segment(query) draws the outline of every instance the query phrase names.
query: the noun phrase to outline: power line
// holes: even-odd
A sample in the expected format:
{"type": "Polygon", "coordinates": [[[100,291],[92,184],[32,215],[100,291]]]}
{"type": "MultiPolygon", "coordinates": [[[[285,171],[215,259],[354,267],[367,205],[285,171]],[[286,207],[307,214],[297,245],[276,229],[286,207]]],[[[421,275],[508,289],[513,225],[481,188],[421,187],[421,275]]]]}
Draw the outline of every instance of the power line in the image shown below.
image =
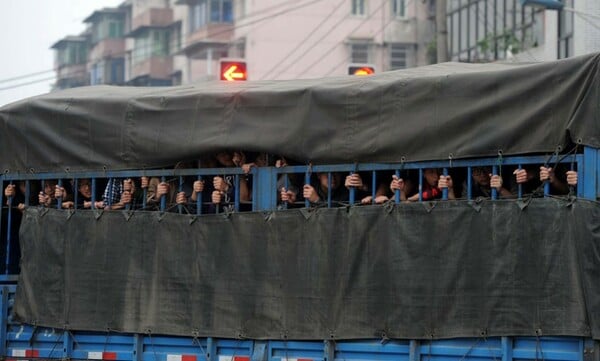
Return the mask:
{"type": "Polygon", "coordinates": [[[9,82],[17,80],[19,80],[35,76],[40,75],[54,71],[54,69],[50,69],[50,70],[41,71],[22,75],[4,79],[0,80],[0,83],[9,82]]]}
{"type": "MultiPolygon", "coordinates": [[[[341,2],[335,5],[330,13],[326,16],[323,19],[305,38],[300,41],[298,45],[289,52],[274,66],[270,70],[265,73],[265,75],[270,74],[286,61],[293,54],[304,45],[305,42],[309,39],[315,34],[317,30],[321,29],[321,27],[325,22],[329,20],[342,4],[345,0],[341,0],[341,2]]],[[[314,42],[312,47],[311,47],[300,56],[296,61],[297,61],[306,55],[307,52],[314,47],[314,45],[322,40],[322,38],[314,42]]],[[[276,79],[284,70],[282,70],[271,78],[276,79]]],[[[340,21],[342,21],[347,17],[343,17],[340,21]]],[[[332,27],[335,28],[337,24],[332,27]]]]}
{"type": "MultiPolygon", "coordinates": [[[[213,33],[207,34],[207,37],[214,37],[241,28],[256,24],[261,22],[284,14],[289,12],[294,11],[324,0],[312,0],[294,7],[282,10],[273,14],[270,14],[248,22],[237,25],[233,27],[213,33]]],[[[46,78],[12,85],[0,88],[0,91],[12,89],[54,79],[55,77],[50,78],[46,78]]],[[[131,58],[133,62],[140,57],[135,55],[135,50],[146,49],[154,47],[154,44],[148,44],[148,45],[121,52],[111,54],[112,57],[117,57],[120,55],[124,55],[133,51],[134,55],[131,58]]],[[[64,78],[67,76],[74,76],[88,73],[84,70],[80,70],[75,72],[69,73],[60,78],[64,78]]],[[[14,78],[25,78],[35,75],[33,74],[26,74],[14,78]]],[[[278,5],[278,7],[292,3],[296,3],[296,1],[289,1],[278,5]]],[[[96,59],[91,59],[84,64],[93,63],[96,59]]],[[[180,45],[182,49],[189,44],[184,43],[180,45]]],[[[0,80],[0,83],[9,81],[8,79],[6,80],[0,80]]],[[[252,13],[256,14],[260,13],[263,14],[266,12],[262,11],[260,12],[252,13]]],[[[173,44],[173,48],[178,48],[177,44],[173,44]]],[[[245,18],[255,17],[254,15],[250,15],[245,18]]],[[[173,50],[169,48],[169,53],[173,53],[173,50]]],[[[48,70],[42,73],[53,71],[53,69],[48,70]]],[[[189,35],[189,33],[185,33],[181,36],[189,35]]]]}
{"type": "MultiPolygon", "coordinates": [[[[325,76],[329,76],[330,75],[337,69],[345,63],[347,63],[349,59],[350,61],[350,56],[344,58],[341,62],[337,64],[328,71],[325,76]]],[[[384,26],[377,31],[370,36],[374,37],[382,33],[394,20],[394,19],[395,18],[391,17],[390,18],[384,25],[384,26]]],[[[405,6],[408,6],[412,0],[409,0],[405,6]]]]}
{"type": "MultiPolygon", "coordinates": [[[[388,2],[384,0],[380,3],[382,4],[374,10],[354,28],[352,30],[349,36],[351,36],[359,29],[379,11],[388,2]]],[[[320,58],[314,62],[303,70],[303,71],[297,75],[301,76],[316,65],[324,59],[320,58]]],[[[335,44],[334,46],[327,50],[325,54],[329,54],[336,48],[341,44],[343,44],[343,40],[340,42],[335,44]]],[[[410,0],[406,3],[408,4],[413,0],[410,0]]]]}
{"type": "MultiPolygon", "coordinates": [[[[252,18],[254,18],[259,15],[264,15],[260,18],[219,31],[207,34],[207,37],[214,37],[231,31],[258,23],[265,20],[271,19],[289,12],[297,10],[323,0],[313,0],[297,6],[282,10],[276,13],[265,15],[265,10],[257,11],[243,18],[242,20],[252,18]]],[[[128,53],[134,54],[131,58],[134,63],[141,55],[135,56],[136,50],[152,49],[155,45],[151,43],[145,46],[132,49],[110,54],[111,57],[119,57],[128,53]]],[[[0,83],[8,82],[27,78],[55,71],[55,69],[48,69],[48,70],[32,73],[20,75],[12,78],[0,79],[0,83]]],[[[36,81],[31,81],[1,88],[0,91],[16,88],[27,85],[35,84],[37,82],[43,82],[49,79],[40,79],[36,81]]],[[[184,48],[190,44],[185,42],[180,45],[174,42],[169,48],[169,54],[173,53],[179,47],[184,48]]],[[[274,6],[270,10],[282,7],[282,6],[297,3],[297,0],[290,0],[274,6]]],[[[95,59],[90,59],[83,64],[93,63],[103,58],[97,58],[95,59]]],[[[191,32],[181,33],[181,36],[187,36],[191,32]]],[[[77,73],[81,73],[79,70],[77,73]]]]}

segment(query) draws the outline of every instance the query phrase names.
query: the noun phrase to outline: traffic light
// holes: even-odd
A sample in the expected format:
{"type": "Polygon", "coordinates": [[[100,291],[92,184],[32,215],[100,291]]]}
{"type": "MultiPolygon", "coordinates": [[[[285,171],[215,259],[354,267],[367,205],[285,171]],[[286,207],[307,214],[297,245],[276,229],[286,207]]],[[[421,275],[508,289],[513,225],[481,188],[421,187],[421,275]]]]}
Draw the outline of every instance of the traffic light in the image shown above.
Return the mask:
{"type": "Polygon", "coordinates": [[[371,75],[375,73],[375,69],[373,65],[365,64],[350,64],[348,67],[348,74],[350,75],[363,76],[367,75],[371,75]]]}
{"type": "Polygon", "coordinates": [[[247,69],[246,62],[242,60],[226,59],[220,59],[220,80],[229,81],[247,81],[247,69]]]}
{"type": "Polygon", "coordinates": [[[539,6],[549,10],[560,10],[564,7],[564,3],[558,0],[521,0],[521,4],[524,6],[539,6]]]}

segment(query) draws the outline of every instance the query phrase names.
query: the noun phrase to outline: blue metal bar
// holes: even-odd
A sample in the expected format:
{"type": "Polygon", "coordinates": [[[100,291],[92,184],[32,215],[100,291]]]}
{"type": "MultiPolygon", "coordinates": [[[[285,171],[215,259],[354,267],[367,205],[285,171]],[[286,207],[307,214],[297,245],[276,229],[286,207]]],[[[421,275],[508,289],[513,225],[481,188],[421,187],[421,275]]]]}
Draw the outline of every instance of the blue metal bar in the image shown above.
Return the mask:
{"type": "MultiPolygon", "coordinates": [[[[145,210],[146,210],[147,206],[147,198],[148,186],[147,186],[143,188],[143,193],[142,198],[143,196],[142,203],[142,209],[145,210]]],[[[142,175],[142,177],[145,177],[145,175],[142,175]]],[[[149,177],[148,179],[148,184],[149,182],[149,177]]],[[[145,174],[144,172],[143,174],[145,174]]]]}
{"type": "MultiPolygon", "coordinates": [[[[179,176],[179,184],[178,193],[183,192],[183,176],[179,176]]],[[[180,204],[178,204],[178,213],[181,214],[183,213],[183,206],[180,204]]]]}
{"type": "Polygon", "coordinates": [[[419,202],[422,202],[423,200],[423,168],[419,168],[419,179],[418,194],[418,198],[419,202]]]}
{"type": "Polygon", "coordinates": [[[599,159],[597,150],[593,148],[585,146],[584,149],[584,160],[583,158],[584,168],[583,166],[584,173],[582,177],[578,177],[578,181],[581,180],[581,188],[583,188],[583,195],[585,198],[595,200],[596,198],[598,183],[599,159]]]}
{"type": "MultiPolygon", "coordinates": [[[[56,197],[57,204],[56,207],[57,209],[61,209],[62,207],[63,195],[62,190],[60,196],[61,197],[56,197]]],[[[57,184],[58,188],[62,188],[62,180],[60,177],[57,182],[57,184]]]]}
{"type": "Polygon", "coordinates": [[[415,340],[410,340],[409,349],[409,361],[420,361],[421,359],[420,346],[419,341],[415,340]]]}
{"type": "MultiPolygon", "coordinates": [[[[0,355],[7,355],[7,337],[8,319],[9,287],[3,285],[0,289],[0,343],[0,355]]],[[[2,183],[0,180],[0,186],[2,183]]]]}
{"type": "Polygon", "coordinates": [[[332,204],[331,183],[332,185],[332,176],[331,172],[328,172],[328,187],[327,200],[328,208],[331,208],[332,204]]]}
{"type": "MultiPolygon", "coordinates": [[[[447,187],[442,189],[442,200],[448,200],[448,189],[447,187]]],[[[445,177],[449,176],[448,175],[448,168],[445,167],[444,166],[442,175],[445,177]]]]}
{"type": "Polygon", "coordinates": [[[144,339],[143,341],[144,336],[137,333],[133,335],[133,349],[132,351],[133,357],[132,361],[142,361],[143,359],[143,351],[144,339]]]}
{"type": "Polygon", "coordinates": [[[238,174],[237,173],[234,177],[234,208],[237,213],[239,211],[240,203],[240,179],[238,174]]]}
{"type": "Polygon", "coordinates": [[[73,208],[76,209],[77,209],[78,201],[79,190],[78,189],[78,178],[74,178],[73,183],[73,208]]]}
{"type": "MultiPolygon", "coordinates": [[[[498,191],[496,188],[492,187],[491,190],[491,199],[494,200],[498,199],[498,191]]],[[[497,165],[493,165],[492,168],[492,174],[493,176],[498,174],[498,167],[497,165]]]]}
{"type": "MultiPolygon", "coordinates": [[[[520,183],[518,183],[518,199],[521,199],[523,195],[523,185],[520,183]]],[[[522,165],[520,164],[518,164],[518,170],[520,170],[522,169],[522,165]]]]}
{"type": "MultiPolygon", "coordinates": [[[[160,211],[163,212],[165,211],[166,207],[166,194],[164,195],[162,195],[160,199],[160,211]]],[[[161,183],[164,183],[167,177],[163,176],[161,178],[161,183]]],[[[158,188],[154,191],[157,192],[158,192],[158,188]]]]}
{"type": "MultiPolygon", "coordinates": [[[[7,200],[8,204],[7,215],[7,228],[6,245],[5,274],[9,274],[10,259],[11,245],[12,221],[12,203],[13,197],[9,196],[7,200]]],[[[9,184],[12,185],[12,181],[10,181],[9,184]]],[[[1,317],[5,317],[4,313],[1,317]]],[[[1,203],[0,206],[4,206],[1,203]]]]}
{"type": "MultiPolygon", "coordinates": [[[[203,192],[199,192],[197,193],[196,194],[196,214],[199,215],[202,213],[202,198],[203,192]]],[[[199,175],[197,176],[197,180],[201,182],[202,181],[202,177],[203,176],[199,175]]]]}
{"type": "MultiPolygon", "coordinates": [[[[280,175],[283,177],[284,185],[284,189],[286,192],[289,191],[289,179],[287,174],[282,174],[284,175],[280,175]]],[[[283,209],[287,209],[288,207],[288,202],[286,201],[281,203],[283,204],[282,205],[283,209]]]]}
{"type": "Polygon", "coordinates": [[[24,204],[27,206],[31,205],[30,204],[31,191],[30,180],[26,180],[25,183],[25,197],[24,204]]]}
{"type": "MultiPolygon", "coordinates": [[[[355,203],[355,187],[350,187],[349,192],[349,204],[352,205],[355,203]]],[[[329,184],[328,189],[331,188],[331,181],[329,181],[328,186],[329,184]]],[[[352,175],[355,173],[351,172],[350,171],[350,175],[352,175]]],[[[328,176],[330,179],[330,174],[328,176]]]]}
{"type": "MultiPolygon", "coordinates": [[[[105,209],[107,206],[109,210],[112,205],[112,198],[110,193],[109,196],[107,198],[107,204],[104,204],[105,209]]],[[[109,178],[108,182],[107,184],[111,185],[114,189],[115,185],[115,179],[117,178],[109,178]]]]}
{"type": "Polygon", "coordinates": [[[43,178],[41,181],[41,192],[39,193],[43,193],[45,196],[45,181],[43,178]]]}
{"type": "MultiPolygon", "coordinates": [[[[544,197],[548,197],[550,194],[550,179],[548,179],[544,181],[544,197]]],[[[554,169],[553,170],[554,172],[554,169]]]]}
{"type": "MultiPolygon", "coordinates": [[[[305,172],[305,179],[304,185],[310,185],[310,177],[309,168],[307,168],[305,172]]],[[[306,208],[310,207],[310,203],[308,199],[306,197],[305,200],[305,206],[306,208]]]]}
{"type": "Polygon", "coordinates": [[[467,198],[468,200],[472,200],[472,167],[468,166],[470,167],[467,167],[467,198]]]}
{"type": "Polygon", "coordinates": [[[96,201],[96,179],[95,177],[91,179],[91,186],[92,190],[91,195],[92,196],[91,199],[92,203],[91,204],[91,209],[95,209],[96,207],[95,203],[96,201]]]}
{"type": "Polygon", "coordinates": [[[65,330],[63,332],[63,349],[62,358],[63,360],[67,360],[72,358],[73,347],[73,343],[71,335],[71,331],[65,330]]]}
{"type": "Polygon", "coordinates": [[[502,361],[512,361],[513,359],[513,345],[512,338],[510,337],[502,337],[501,339],[502,357],[502,361]]]}
{"type": "MultiPolygon", "coordinates": [[[[398,204],[400,203],[400,190],[396,189],[394,192],[395,199],[395,203],[398,204]]],[[[395,170],[395,174],[398,179],[400,179],[400,172],[399,170],[395,170]]]]}
{"type": "Polygon", "coordinates": [[[376,171],[372,171],[372,193],[371,191],[372,199],[372,204],[376,204],[376,193],[377,189],[376,184],[377,184],[376,177],[376,171]]]}

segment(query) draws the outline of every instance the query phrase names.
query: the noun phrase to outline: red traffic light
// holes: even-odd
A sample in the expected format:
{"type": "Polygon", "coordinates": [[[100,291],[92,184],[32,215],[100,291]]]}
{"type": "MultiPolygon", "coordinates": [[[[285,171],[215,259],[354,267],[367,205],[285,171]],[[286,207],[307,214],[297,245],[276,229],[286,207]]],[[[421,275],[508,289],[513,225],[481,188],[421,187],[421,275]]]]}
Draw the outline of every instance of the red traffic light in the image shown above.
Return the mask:
{"type": "Polygon", "coordinates": [[[371,75],[375,73],[375,69],[373,66],[361,65],[352,65],[348,67],[348,74],[350,75],[363,76],[367,75],[371,75]]]}
{"type": "Polygon", "coordinates": [[[242,61],[220,61],[220,80],[231,81],[247,81],[247,70],[246,63],[242,61]]]}

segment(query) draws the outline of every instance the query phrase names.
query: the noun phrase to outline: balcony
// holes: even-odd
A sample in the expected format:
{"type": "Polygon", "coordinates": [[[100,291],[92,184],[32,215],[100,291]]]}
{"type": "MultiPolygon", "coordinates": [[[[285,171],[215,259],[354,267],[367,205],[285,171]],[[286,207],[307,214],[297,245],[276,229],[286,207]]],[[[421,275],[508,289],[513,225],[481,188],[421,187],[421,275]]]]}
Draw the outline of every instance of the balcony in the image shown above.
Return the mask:
{"type": "Polygon", "coordinates": [[[170,8],[151,8],[146,11],[136,16],[132,21],[132,30],[130,35],[135,35],[135,33],[145,28],[152,27],[167,27],[173,23],[173,10],[170,8]]]}
{"type": "Polygon", "coordinates": [[[125,52],[125,38],[106,38],[96,43],[94,47],[91,50],[89,54],[90,59],[93,61],[101,59],[108,57],[123,57],[125,52]]]}
{"type": "Polygon", "coordinates": [[[149,76],[155,79],[170,79],[172,71],[173,65],[173,61],[172,57],[151,57],[151,58],[141,61],[133,65],[130,78],[133,79],[143,76],[149,76]]]}
{"type": "Polygon", "coordinates": [[[230,23],[210,23],[205,26],[189,34],[186,38],[186,42],[187,46],[180,51],[191,58],[202,58],[202,54],[205,49],[209,47],[213,49],[218,49],[221,47],[225,50],[233,39],[234,33],[234,25],[230,23]]]}

